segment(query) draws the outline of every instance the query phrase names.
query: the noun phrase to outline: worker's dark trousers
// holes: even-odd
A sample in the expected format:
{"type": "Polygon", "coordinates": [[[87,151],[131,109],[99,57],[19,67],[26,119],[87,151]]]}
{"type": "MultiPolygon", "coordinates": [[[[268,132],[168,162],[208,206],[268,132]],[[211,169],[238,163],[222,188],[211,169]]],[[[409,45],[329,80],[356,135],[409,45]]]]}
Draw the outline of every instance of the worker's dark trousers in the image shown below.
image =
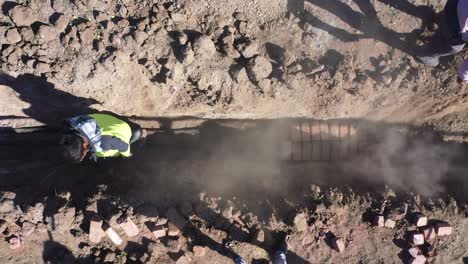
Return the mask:
{"type": "Polygon", "coordinates": [[[455,54],[460,52],[464,49],[465,43],[461,36],[461,31],[458,20],[457,10],[458,0],[448,0],[445,6],[439,27],[439,30],[434,39],[432,43],[427,46],[422,48],[420,56],[428,57],[432,57],[438,62],[439,57],[447,56],[455,54]]]}

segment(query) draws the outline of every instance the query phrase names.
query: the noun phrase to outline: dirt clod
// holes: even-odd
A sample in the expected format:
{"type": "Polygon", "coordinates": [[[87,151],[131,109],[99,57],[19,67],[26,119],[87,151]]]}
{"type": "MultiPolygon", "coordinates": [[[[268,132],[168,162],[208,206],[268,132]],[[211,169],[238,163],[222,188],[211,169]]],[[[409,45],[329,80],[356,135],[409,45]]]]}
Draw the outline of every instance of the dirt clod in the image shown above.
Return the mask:
{"type": "Polygon", "coordinates": [[[29,26],[38,20],[37,13],[37,12],[30,8],[25,6],[19,5],[17,5],[9,11],[9,15],[12,21],[18,26],[29,26]]]}
{"type": "Polygon", "coordinates": [[[258,56],[248,61],[247,70],[247,71],[249,78],[253,81],[258,83],[260,81],[266,78],[271,74],[272,70],[272,65],[270,61],[266,58],[262,56],[258,56]]]}
{"type": "Polygon", "coordinates": [[[23,39],[22,38],[20,34],[16,28],[12,28],[14,29],[9,29],[6,33],[5,37],[8,43],[10,44],[14,44],[19,42],[23,39]]]}

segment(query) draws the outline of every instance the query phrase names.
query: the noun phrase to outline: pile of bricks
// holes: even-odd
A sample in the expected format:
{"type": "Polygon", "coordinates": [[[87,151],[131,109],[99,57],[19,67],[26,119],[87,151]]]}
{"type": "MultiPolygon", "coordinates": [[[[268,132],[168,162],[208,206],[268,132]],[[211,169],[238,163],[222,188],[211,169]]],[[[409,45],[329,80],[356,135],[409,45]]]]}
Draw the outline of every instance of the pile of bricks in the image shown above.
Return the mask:
{"type": "Polygon", "coordinates": [[[434,257],[436,254],[434,247],[429,243],[436,239],[436,237],[445,236],[451,235],[453,230],[452,226],[445,222],[439,221],[431,221],[434,223],[430,223],[427,217],[421,213],[417,213],[413,218],[413,224],[416,226],[417,230],[410,233],[409,240],[408,242],[413,246],[407,252],[412,256],[409,263],[414,264],[423,264],[427,262],[427,258],[434,257]]]}
{"type": "MultiPolygon", "coordinates": [[[[167,213],[168,221],[161,221],[152,225],[147,226],[154,238],[159,239],[167,236],[172,237],[176,237],[180,235],[182,230],[188,225],[189,221],[174,208],[170,208],[167,213]]],[[[107,235],[112,242],[116,245],[120,245],[123,240],[114,229],[113,227],[103,221],[101,217],[96,212],[90,221],[89,236],[89,240],[93,243],[99,243],[104,235],[107,235]]],[[[122,217],[117,220],[118,228],[122,229],[128,237],[134,237],[138,235],[140,231],[136,224],[128,217],[122,217]]]]}

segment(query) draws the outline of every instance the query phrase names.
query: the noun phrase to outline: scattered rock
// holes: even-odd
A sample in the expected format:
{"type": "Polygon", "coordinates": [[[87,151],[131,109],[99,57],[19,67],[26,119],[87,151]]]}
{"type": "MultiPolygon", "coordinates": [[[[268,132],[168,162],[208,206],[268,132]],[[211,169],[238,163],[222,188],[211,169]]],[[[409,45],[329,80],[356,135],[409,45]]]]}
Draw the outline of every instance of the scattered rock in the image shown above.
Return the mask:
{"type": "Polygon", "coordinates": [[[138,45],[142,45],[146,40],[147,38],[148,40],[148,36],[145,32],[138,30],[137,30],[133,33],[133,37],[138,44],[138,45]]]}
{"type": "Polygon", "coordinates": [[[44,204],[42,203],[37,203],[33,206],[28,207],[25,211],[25,219],[29,220],[28,221],[33,223],[36,224],[43,221],[44,208],[44,204]]]}
{"type": "Polygon", "coordinates": [[[208,58],[214,56],[216,52],[216,48],[214,43],[209,36],[202,36],[198,38],[197,38],[193,45],[193,49],[195,53],[196,56],[208,58]]]}
{"type": "Polygon", "coordinates": [[[27,221],[22,223],[22,228],[21,233],[23,237],[28,237],[34,232],[36,225],[30,222],[27,221]]]}
{"type": "Polygon", "coordinates": [[[246,58],[251,58],[259,54],[259,47],[260,45],[258,41],[253,41],[249,43],[240,47],[238,47],[239,51],[245,59],[246,58]]]}
{"type": "Polygon", "coordinates": [[[9,29],[6,33],[5,37],[8,43],[10,44],[14,44],[19,42],[23,39],[22,38],[20,34],[16,28],[12,28],[14,29],[9,29]]]}
{"type": "Polygon", "coordinates": [[[20,29],[23,40],[27,42],[31,42],[34,38],[35,35],[34,34],[33,30],[29,27],[25,27],[20,29]]]}
{"type": "MultiPolygon", "coordinates": [[[[76,211],[75,207],[71,207],[67,208],[60,208],[59,210],[53,217],[56,230],[63,233],[69,231],[69,230],[74,228],[74,224],[76,211]]],[[[37,71],[39,67],[41,63],[40,61],[36,67],[37,71]]]]}
{"type": "Polygon", "coordinates": [[[7,228],[8,226],[8,224],[5,220],[1,219],[0,220],[0,234],[4,232],[7,228]]]}
{"type": "Polygon", "coordinates": [[[301,212],[296,215],[294,219],[294,225],[296,229],[300,232],[302,232],[307,231],[308,227],[308,217],[307,213],[303,212],[301,212]]]}
{"type": "Polygon", "coordinates": [[[177,259],[176,264],[188,264],[192,262],[191,258],[185,255],[182,255],[181,257],[177,259]]]}
{"type": "Polygon", "coordinates": [[[45,25],[41,25],[38,30],[37,34],[43,41],[48,42],[49,42],[58,38],[58,32],[56,28],[51,26],[45,25]]]}
{"type": "Polygon", "coordinates": [[[54,25],[57,31],[59,32],[63,32],[67,27],[70,22],[70,19],[66,16],[63,14],[62,13],[54,23],[54,25]]]}
{"type": "Polygon", "coordinates": [[[95,33],[93,29],[89,28],[79,33],[80,40],[82,45],[91,45],[93,41],[95,38],[95,33]]]}
{"type": "Polygon", "coordinates": [[[180,230],[171,222],[169,222],[168,225],[168,233],[167,231],[168,236],[175,237],[179,236],[180,232],[180,230]]]}
{"type": "Polygon", "coordinates": [[[19,5],[17,5],[9,11],[9,15],[12,21],[18,26],[29,26],[38,20],[37,12],[30,8],[25,6],[19,5]]]}
{"type": "Polygon", "coordinates": [[[193,249],[194,255],[197,257],[202,257],[206,255],[206,247],[202,246],[194,246],[193,249]]]}
{"type": "Polygon", "coordinates": [[[180,51],[182,60],[180,61],[184,64],[182,65],[188,65],[192,63],[195,59],[195,54],[191,47],[190,43],[189,43],[186,45],[181,47],[180,51]]]}
{"type": "Polygon", "coordinates": [[[419,254],[419,250],[417,248],[413,247],[409,249],[408,248],[408,253],[413,257],[417,257],[419,254]]]}
{"type": "Polygon", "coordinates": [[[115,259],[116,259],[116,255],[115,252],[109,252],[105,255],[104,262],[109,262],[114,263],[115,259]]]}
{"type": "Polygon", "coordinates": [[[247,73],[250,79],[255,82],[257,83],[262,80],[268,77],[271,73],[273,68],[271,62],[267,59],[266,58],[261,56],[258,56],[254,58],[249,60],[247,67],[247,73]]]}
{"type": "Polygon", "coordinates": [[[51,71],[51,69],[50,65],[44,62],[38,62],[36,65],[35,70],[39,73],[47,73],[51,71]]]}

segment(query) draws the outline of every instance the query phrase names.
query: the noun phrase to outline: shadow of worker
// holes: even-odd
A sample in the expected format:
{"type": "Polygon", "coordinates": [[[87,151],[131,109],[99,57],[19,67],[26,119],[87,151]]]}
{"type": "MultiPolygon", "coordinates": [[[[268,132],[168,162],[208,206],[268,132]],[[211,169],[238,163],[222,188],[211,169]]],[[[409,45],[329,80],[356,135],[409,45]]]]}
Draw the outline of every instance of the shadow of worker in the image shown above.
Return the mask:
{"type": "MultiPolygon", "coordinates": [[[[94,99],[75,96],[67,92],[56,89],[55,86],[44,78],[30,74],[24,74],[14,77],[0,71],[0,84],[8,87],[17,92],[19,99],[31,105],[29,108],[23,109],[24,114],[46,125],[53,126],[58,126],[66,118],[83,114],[87,114],[92,112],[90,106],[99,102],[94,99]]],[[[9,118],[4,116],[4,119],[9,118]]]]}
{"type": "Polygon", "coordinates": [[[378,0],[382,3],[422,20],[422,28],[413,29],[409,32],[401,33],[387,27],[381,21],[373,1],[365,0],[341,1],[301,0],[288,0],[287,10],[301,18],[302,22],[308,23],[316,28],[327,32],[331,35],[343,42],[353,42],[365,39],[373,39],[382,42],[391,47],[411,55],[416,55],[417,47],[417,41],[424,29],[428,27],[433,16],[434,12],[431,7],[414,5],[405,0],[400,0],[389,2],[385,0],[378,0]],[[305,2],[335,16],[342,22],[358,33],[354,33],[323,21],[312,13],[308,12],[304,9],[304,2],[305,2]],[[357,6],[354,9],[352,5],[357,6]]]}

